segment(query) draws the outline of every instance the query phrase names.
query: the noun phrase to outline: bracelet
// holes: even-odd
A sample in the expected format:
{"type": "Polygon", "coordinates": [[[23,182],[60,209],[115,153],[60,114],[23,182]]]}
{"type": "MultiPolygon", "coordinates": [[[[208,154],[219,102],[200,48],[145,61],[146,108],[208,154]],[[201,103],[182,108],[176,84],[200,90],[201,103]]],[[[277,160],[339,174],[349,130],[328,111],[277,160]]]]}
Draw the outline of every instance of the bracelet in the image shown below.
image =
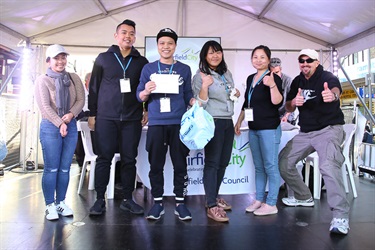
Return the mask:
{"type": "Polygon", "coordinates": [[[269,88],[272,89],[276,86],[276,85],[276,84],[271,87],[269,88]]]}

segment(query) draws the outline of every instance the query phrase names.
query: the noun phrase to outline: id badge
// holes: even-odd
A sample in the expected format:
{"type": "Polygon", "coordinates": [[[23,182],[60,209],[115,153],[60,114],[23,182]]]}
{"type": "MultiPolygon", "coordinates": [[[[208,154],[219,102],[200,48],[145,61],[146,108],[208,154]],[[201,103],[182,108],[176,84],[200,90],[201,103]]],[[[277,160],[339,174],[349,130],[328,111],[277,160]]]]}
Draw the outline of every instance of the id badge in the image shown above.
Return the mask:
{"type": "Polygon", "coordinates": [[[171,112],[170,99],[169,97],[162,97],[164,98],[160,98],[160,112],[171,112]]]}
{"type": "Polygon", "coordinates": [[[253,114],[253,110],[252,108],[248,108],[244,110],[245,112],[245,121],[253,121],[254,119],[253,114]]]}
{"type": "Polygon", "coordinates": [[[230,107],[232,107],[232,103],[234,102],[227,100],[227,111],[230,112],[231,112],[232,108],[230,107]]]}
{"type": "Polygon", "coordinates": [[[131,92],[130,79],[128,78],[124,78],[126,79],[120,79],[120,85],[121,93],[129,93],[131,92]]]}

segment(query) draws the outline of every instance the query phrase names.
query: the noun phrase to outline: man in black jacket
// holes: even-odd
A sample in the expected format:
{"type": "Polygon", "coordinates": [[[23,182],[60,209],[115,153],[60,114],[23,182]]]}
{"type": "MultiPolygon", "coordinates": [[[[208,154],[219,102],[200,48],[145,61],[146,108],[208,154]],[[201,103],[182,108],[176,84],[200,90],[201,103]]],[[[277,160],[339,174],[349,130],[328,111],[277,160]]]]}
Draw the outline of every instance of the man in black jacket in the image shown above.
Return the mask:
{"type": "Polygon", "coordinates": [[[120,208],[135,214],[144,214],[144,209],[133,201],[132,196],[136,175],[136,159],[138,152],[138,146],[142,130],[142,126],[146,124],[147,120],[147,113],[143,113],[143,104],[138,102],[136,95],[136,91],[143,66],[148,63],[147,59],[141,55],[133,46],[136,39],[135,23],[127,19],[118,25],[114,37],[119,45],[112,45],[106,52],[99,54],[95,61],[89,86],[89,99],[88,104],[90,112],[90,116],[88,121],[90,129],[95,130],[96,146],[98,157],[96,161],[95,172],[95,189],[97,193],[97,199],[94,205],[90,209],[90,215],[100,215],[106,210],[105,198],[104,196],[109,180],[111,160],[118,149],[121,156],[121,178],[123,189],[124,199],[121,204],[120,208]]]}
{"type": "Polygon", "coordinates": [[[309,188],[305,185],[295,167],[296,163],[307,157],[310,154],[316,151],[319,157],[319,170],[323,177],[327,192],[327,200],[333,215],[330,228],[330,233],[347,234],[349,229],[349,204],[346,198],[341,169],[345,159],[342,153],[341,145],[344,139],[344,132],[343,128],[344,120],[344,116],[340,106],[339,97],[342,91],[340,81],[331,72],[325,71],[319,61],[319,55],[315,50],[309,49],[304,49],[299,54],[298,59],[301,73],[293,80],[290,91],[287,96],[286,107],[286,111],[294,111],[297,106],[299,110],[299,124],[301,132],[288,142],[279,155],[279,163],[280,173],[282,177],[288,185],[294,192],[294,197],[283,198],[282,201],[286,206],[314,206],[314,201],[309,188]]]}

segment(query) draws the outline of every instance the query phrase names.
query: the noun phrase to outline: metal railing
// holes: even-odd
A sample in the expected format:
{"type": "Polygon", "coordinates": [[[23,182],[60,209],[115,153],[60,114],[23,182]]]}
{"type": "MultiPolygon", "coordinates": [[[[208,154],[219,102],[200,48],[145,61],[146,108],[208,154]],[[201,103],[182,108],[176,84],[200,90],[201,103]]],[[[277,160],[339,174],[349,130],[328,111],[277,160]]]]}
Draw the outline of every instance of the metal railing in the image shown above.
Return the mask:
{"type": "Polygon", "coordinates": [[[360,170],[360,171],[371,174],[371,175],[375,175],[375,144],[366,143],[362,143],[359,148],[358,156],[357,161],[357,165],[360,170]]]}

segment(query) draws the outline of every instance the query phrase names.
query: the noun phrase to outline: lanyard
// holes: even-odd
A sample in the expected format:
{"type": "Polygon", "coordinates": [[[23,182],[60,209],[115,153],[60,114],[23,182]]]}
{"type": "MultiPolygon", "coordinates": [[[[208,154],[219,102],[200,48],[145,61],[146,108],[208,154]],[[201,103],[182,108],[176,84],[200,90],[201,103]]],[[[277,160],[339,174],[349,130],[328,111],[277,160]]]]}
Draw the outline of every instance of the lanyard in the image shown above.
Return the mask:
{"type": "Polygon", "coordinates": [[[263,78],[269,71],[270,70],[266,70],[261,76],[253,87],[253,81],[254,83],[255,74],[254,76],[251,83],[250,88],[248,95],[248,108],[250,108],[250,102],[252,94],[255,88],[260,82],[260,80],[261,82],[263,78]]]}
{"type": "MultiPolygon", "coordinates": [[[[158,70],[159,74],[161,74],[160,63],[160,61],[158,61],[158,70]]],[[[171,67],[169,71],[169,74],[172,74],[172,70],[174,65],[174,62],[173,62],[171,67]]]]}
{"type": "Polygon", "coordinates": [[[221,77],[224,83],[226,92],[229,93],[229,88],[227,84],[227,82],[224,76],[225,75],[221,75],[221,77]]]}
{"type": "Polygon", "coordinates": [[[131,56],[125,68],[124,67],[117,55],[115,52],[114,54],[122,68],[124,72],[123,75],[125,80],[125,72],[129,66],[132,60],[132,58],[131,56]]]}

